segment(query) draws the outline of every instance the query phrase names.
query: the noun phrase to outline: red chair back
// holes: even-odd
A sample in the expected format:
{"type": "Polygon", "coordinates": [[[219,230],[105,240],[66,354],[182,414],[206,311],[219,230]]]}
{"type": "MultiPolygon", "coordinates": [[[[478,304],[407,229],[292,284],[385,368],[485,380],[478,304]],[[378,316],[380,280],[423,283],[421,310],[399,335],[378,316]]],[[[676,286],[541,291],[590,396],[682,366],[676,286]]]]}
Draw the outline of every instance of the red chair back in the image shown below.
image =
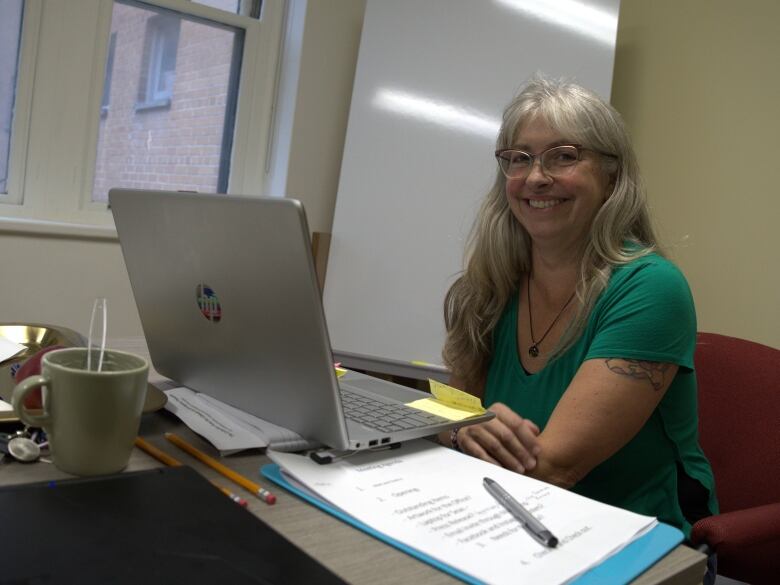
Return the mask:
{"type": "Polygon", "coordinates": [[[711,333],[698,333],[695,360],[698,389],[700,443],[712,466],[721,513],[780,501],[780,350],[742,339],[711,333]]]}

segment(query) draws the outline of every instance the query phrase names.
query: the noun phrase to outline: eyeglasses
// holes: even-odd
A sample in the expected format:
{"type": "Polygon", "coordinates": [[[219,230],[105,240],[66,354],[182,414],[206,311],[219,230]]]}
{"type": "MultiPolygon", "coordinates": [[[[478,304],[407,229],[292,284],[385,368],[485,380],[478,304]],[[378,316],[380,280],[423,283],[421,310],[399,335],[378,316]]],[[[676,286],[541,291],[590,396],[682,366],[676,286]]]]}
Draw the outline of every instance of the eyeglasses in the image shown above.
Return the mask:
{"type": "Polygon", "coordinates": [[[562,145],[548,149],[541,153],[536,155],[510,148],[498,150],[495,154],[499,166],[506,177],[512,179],[524,178],[529,175],[537,157],[545,174],[556,177],[568,175],[581,159],[583,151],[591,151],[612,158],[618,158],[613,155],[575,145],[562,145]]]}

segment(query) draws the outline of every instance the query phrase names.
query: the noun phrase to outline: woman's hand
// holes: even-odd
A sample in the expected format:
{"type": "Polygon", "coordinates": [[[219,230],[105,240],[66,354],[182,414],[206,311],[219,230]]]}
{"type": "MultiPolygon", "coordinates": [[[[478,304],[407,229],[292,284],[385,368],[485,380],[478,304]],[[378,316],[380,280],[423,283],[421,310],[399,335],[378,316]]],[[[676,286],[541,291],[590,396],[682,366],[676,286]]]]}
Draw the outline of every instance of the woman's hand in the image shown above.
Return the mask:
{"type": "Polygon", "coordinates": [[[459,447],[463,452],[519,473],[523,473],[536,467],[536,457],[541,450],[537,440],[540,431],[537,425],[531,421],[523,418],[503,403],[495,403],[487,409],[496,413],[496,417],[489,422],[463,427],[459,430],[457,437],[459,447]]]}

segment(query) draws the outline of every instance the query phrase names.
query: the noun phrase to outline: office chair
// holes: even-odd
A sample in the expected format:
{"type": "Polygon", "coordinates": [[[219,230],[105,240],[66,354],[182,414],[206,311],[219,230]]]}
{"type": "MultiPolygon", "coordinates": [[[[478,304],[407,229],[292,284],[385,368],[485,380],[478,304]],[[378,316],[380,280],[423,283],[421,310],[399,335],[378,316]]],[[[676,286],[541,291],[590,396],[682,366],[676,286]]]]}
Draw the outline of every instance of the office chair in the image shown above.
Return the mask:
{"type": "Polygon", "coordinates": [[[711,333],[698,333],[695,355],[695,364],[698,386],[700,443],[712,466],[721,513],[698,521],[693,527],[691,539],[695,545],[703,544],[718,554],[718,574],[756,585],[778,583],[780,576],[780,350],[742,339],[711,333]]]}

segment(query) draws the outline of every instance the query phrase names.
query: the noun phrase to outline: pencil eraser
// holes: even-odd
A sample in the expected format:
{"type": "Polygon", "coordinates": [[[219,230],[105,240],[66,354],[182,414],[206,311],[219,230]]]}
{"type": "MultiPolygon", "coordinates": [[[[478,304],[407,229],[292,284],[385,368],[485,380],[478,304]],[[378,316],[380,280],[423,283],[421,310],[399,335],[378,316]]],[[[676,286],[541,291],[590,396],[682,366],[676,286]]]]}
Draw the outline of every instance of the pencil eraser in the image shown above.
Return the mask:
{"type": "Polygon", "coordinates": [[[270,505],[273,505],[276,501],[276,496],[272,494],[268,494],[266,497],[266,503],[270,505]]]}

